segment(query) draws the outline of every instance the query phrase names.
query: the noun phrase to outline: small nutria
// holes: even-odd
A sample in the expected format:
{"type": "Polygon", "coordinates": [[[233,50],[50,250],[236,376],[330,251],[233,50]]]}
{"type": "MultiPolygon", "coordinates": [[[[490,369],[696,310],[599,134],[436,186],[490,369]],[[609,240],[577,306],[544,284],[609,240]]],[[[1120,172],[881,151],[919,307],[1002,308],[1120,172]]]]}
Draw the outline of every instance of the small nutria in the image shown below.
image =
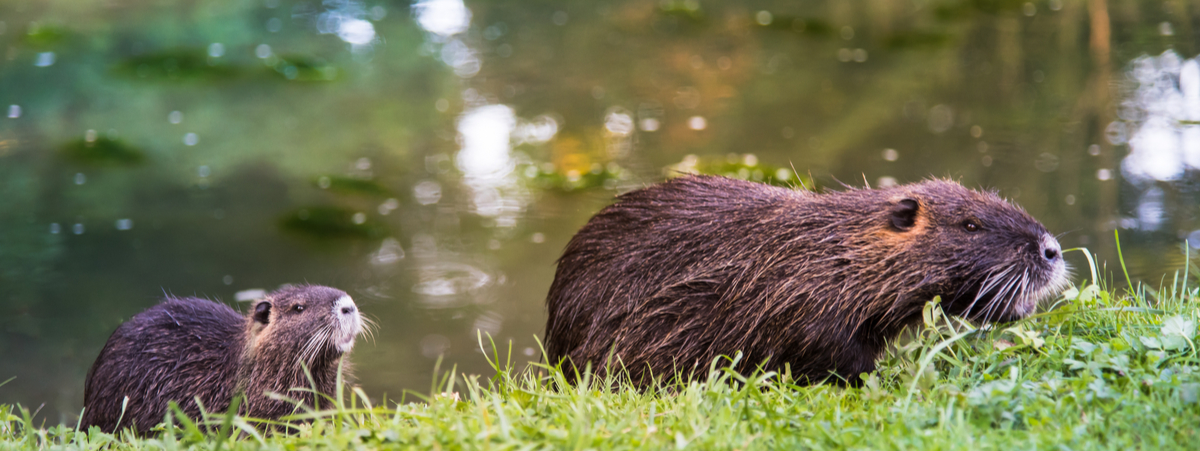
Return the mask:
{"type": "Polygon", "coordinates": [[[290,390],[295,387],[330,394],[336,389],[338,367],[347,368],[340,357],[351,350],[365,323],[352,299],[344,291],[322,286],[294,286],[277,291],[256,302],[253,311],[245,317],[225,304],[197,298],[170,298],[134,316],[112,334],[86,377],[82,427],[98,426],[106,432],[133,426],[141,434],[163,421],[170,401],[175,401],[190,418],[199,417],[201,405],[206,412],[225,412],[236,393],[246,395],[239,413],[254,418],[275,419],[294,411],[295,404],[270,398],[266,393],[275,393],[314,406],[312,391],[290,390]],[[305,370],[313,377],[311,384],[305,370]]]}
{"type": "Polygon", "coordinates": [[[686,176],[620,196],[618,202],[601,210],[570,241],[560,259],[547,301],[546,351],[552,365],[568,358],[568,378],[589,364],[600,374],[623,365],[637,385],[646,385],[652,376],[666,381],[678,374],[688,378],[705,378],[708,366],[718,355],[745,354],[735,370],[752,370],[764,362],[767,370],[783,370],[787,365],[796,379],[810,384],[832,377],[856,385],[860,373],[873,371],[884,347],[906,326],[920,321],[923,304],[937,295],[945,312],[985,322],[1014,320],[1031,314],[1039,301],[1059,292],[1066,284],[1067,270],[1057,241],[1036,219],[993,194],[974,191],[948,180],[935,180],[884,189],[856,189],[820,194],[713,176],[686,176]]]}

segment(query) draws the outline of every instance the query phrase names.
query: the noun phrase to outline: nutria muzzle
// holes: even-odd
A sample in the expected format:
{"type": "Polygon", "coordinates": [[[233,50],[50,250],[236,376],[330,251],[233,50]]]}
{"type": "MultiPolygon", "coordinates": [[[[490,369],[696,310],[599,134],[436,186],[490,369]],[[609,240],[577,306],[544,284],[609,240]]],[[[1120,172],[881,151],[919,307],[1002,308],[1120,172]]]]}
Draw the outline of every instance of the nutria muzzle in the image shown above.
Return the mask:
{"type": "Polygon", "coordinates": [[[332,318],[336,318],[334,331],[331,337],[335,346],[339,352],[343,353],[348,352],[352,349],[356,339],[359,334],[363,333],[363,326],[364,322],[353,301],[349,296],[343,296],[335,302],[331,316],[332,318]]]}

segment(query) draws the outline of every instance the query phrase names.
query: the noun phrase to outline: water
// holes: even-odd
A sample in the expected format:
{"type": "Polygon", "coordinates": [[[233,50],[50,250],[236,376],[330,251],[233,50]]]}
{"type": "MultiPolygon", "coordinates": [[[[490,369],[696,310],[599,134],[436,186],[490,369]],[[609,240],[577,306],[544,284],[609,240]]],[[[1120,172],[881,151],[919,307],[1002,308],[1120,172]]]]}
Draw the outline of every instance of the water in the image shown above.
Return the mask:
{"type": "MultiPolygon", "coordinates": [[[[1119,229],[1131,277],[1153,284],[1184,266],[1183,239],[1200,246],[1200,68],[1197,64],[1196,13],[1181,2],[1149,3],[1122,0],[1006,2],[868,0],[789,2],[632,1],[513,4],[428,0],[415,5],[367,1],[15,2],[0,4],[0,377],[17,377],[0,389],[0,402],[21,402],[52,422],[73,422],[82,404],[82,379],[109,332],[166,294],[206,296],[230,303],[286,283],[322,283],[346,289],[381,326],[376,342],[361,342],[355,353],[359,381],[369,395],[397,398],[405,388],[428,393],[437,357],[469,374],[487,372],[476,342],[479,330],[512,344],[517,359],[534,359],[555,258],[573,232],[616,193],[661,180],[670,169],[698,167],[754,178],[796,182],[792,168],[819,186],[907,183],[934,175],[1000,191],[1059,233],[1065,247],[1088,246],[1119,273],[1112,233],[1119,229]]],[[[1079,269],[1084,263],[1077,252],[1067,257],[1079,269]]]]}

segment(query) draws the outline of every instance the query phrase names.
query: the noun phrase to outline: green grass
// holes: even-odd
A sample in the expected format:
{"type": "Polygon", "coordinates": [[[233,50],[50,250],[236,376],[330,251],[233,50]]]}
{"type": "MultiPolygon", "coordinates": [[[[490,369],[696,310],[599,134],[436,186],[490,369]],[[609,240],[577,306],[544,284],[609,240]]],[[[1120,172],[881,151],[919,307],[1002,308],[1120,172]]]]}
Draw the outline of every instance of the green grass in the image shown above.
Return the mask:
{"type": "Polygon", "coordinates": [[[576,386],[564,385],[561,371],[548,367],[513,368],[508,351],[481,340],[496,369],[495,375],[473,376],[445,372],[432,384],[429,397],[410,394],[408,400],[372,406],[361,390],[347,388],[337,395],[335,409],[297,415],[308,420],[284,433],[263,433],[251,419],[222,414],[208,415],[197,424],[178,415],[148,439],[78,430],[69,425],[42,426],[22,406],[0,405],[0,448],[127,449],[283,449],[314,448],[494,449],[677,448],[710,449],[1001,449],[1200,448],[1200,361],[1197,357],[1197,323],[1200,316],[1200,283],[1187,284],[1186,271],[1170,285],[1109,287],[1090,283],[1071,291],[1045,312],[1002,328],[981,330],[961,320],[944,317],[934,303],[926,305],[924,325],[902,338],[860,388],[794,385],[788,375],[769,372],[742,376],[713,365],[708,383],[682,383],[648,391],[636,391],[617,378],[591,379],[576,386]]]}

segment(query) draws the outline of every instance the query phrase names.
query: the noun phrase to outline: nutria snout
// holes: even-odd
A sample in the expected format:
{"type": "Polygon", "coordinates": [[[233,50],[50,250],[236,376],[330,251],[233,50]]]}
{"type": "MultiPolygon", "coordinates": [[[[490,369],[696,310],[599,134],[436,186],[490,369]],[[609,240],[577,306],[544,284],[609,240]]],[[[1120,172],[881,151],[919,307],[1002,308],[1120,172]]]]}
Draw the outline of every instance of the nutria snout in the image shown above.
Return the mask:
{"type": "Polygon", "coordinates": [[[581,371],[587,363],[600,372],[621,364],[640,385],[651,378],[703,377],[715,356],[745,353],[737,370],[751,370],[764,361],[767,369],[782,370],[786,365],[801,381],[818,382],[833,376],[855,384],[860,373],[872,371],[887,341],[895,338],[904,327],[919,321],[924,303],[938,295],[946,312],[984,322],[1007,322],[1030,315],[1039,301],[1059,292],[1066,284],[1067,270],[1058,241],[1034,218],[992,193],[974,191],[944,179],[882,189],[857,189],[819,194],[712,176],[687,176],[619,196],[618,201],[596,214],[569,242],[560,260],[547,300],[548,317],[545,341],[550,364],[566,359],[581,371]]]}
{"type": "Polygon", "coordinates": [[[254,303],[253,311],[244,316],[222,303],[196,298],[170,298],[132,317],[112,334],[88,374],[85,386],[85,406],[81,427],[98,426],[105,432],[132,426],[142,433],[164,420],[169,401],[176,401],[185,413],[194,418],[200,414],[201,404],[206,412],[225,412],[235,394],[244,394],[246,400],[239,409],[244,416],[273,420],[294,411],[296,404],[270,397],[271,392],[315,407],[312,387],[324,394],[334,393],[339,368],[349,369],[342,356],[351,351],[358,335],[364,332],[364,319],[350,296],[340,290],[322,286],[297,286],[279,290],[254,303]]]}

